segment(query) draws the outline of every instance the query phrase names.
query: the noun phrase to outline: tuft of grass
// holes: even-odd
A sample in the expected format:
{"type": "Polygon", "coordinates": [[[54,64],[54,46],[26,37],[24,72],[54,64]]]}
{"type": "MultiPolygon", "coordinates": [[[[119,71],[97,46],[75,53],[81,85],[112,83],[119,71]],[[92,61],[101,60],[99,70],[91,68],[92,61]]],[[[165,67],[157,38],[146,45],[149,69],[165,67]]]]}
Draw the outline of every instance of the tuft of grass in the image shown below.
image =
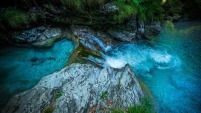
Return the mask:
{"type": "Polygon", "coordinates": [[[124,113],[126,112],[120,109],[114,109],[116,110],[112,111],[112,113],[124,113]]]}
{"type": "Polygon", "coordinates": [[[101,99],[105,99],[107,96],[108,92],[106,91],[102,92],[102,93],[100,97],[101,99]]]}
{"type": "Polygon", "coordinates": [[[152,113],[152,108],[153,106],[150,99],[148,98],[143,98],[141,105],[137,106],[132,106],[128,108],[127,113],[152,113]]]}
{"type": "Polygon", "coordinates": [[[144,99],[143,97],[142,103],[139,105],[131,106],[126,109],[118,109],[118,108],[111,111],[111,113],[153,113],[154,111],[153,110],[153,106],[151,100],[151,98],[149,98],[145,97],[144,99]]]}
{"type": "Polygon", "coordinates": [[[61,94],[63,93],[59,92],[57,93],[55,98],[57,99],[63,95],[61,94]]]}
{"type": "Polygon", "coordinates": [[[13,28],[21,28],[25,27],[31,23],[36,21],[37,19],[35,14],[33,14],[29,15],[23,12],[13,8],[9,8],[5,9],[5,10],[2,15],[3,16],[3,20],[7,22],[9,26],[11,26],[13,28]]]}

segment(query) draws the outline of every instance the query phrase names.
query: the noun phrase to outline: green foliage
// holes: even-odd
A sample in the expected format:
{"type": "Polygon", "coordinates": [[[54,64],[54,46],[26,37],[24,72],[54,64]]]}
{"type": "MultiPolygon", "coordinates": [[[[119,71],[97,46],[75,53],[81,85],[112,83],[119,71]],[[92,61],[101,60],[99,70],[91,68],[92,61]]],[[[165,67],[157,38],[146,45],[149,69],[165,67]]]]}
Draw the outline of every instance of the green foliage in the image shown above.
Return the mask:
{"type": "MultiPolygon", "coordinates": [[[[123,23],[128,20],[134,15],[136,15],[142,20],[148,21],[149,20],[160,20],[162,16],[163,10],[160,0],[49,0],[51,1],[43,0],[39,1],[25,0],[20,0],[20,3],[17,5],[24,4],[30,4],[31,7],[43,7],[42,3],[43,4],[50,4],[46,7],[50,12],[51,13],[56,14],[57,12],[57,8],[55,7],[59,7],[61,6],[65,9],[66,13],[64,16],[56,15],[49,19],[51,19],[56,22],[76,24],[80,24],[98,26],[101,24],[110,24],[123,23]],[[100,11],[95,9],[98,9],[106,3],[109,3],[107,2],[117,5],[119,8],[118,12],[109,14],[100,14],[100,11]]],[[[2,13],[3,17],[3,18],[6,23],[13,28],[25,28],[30,24],[36,21],[37,20],[36,15],[32,14],[27,14],[21,11],[17,10],[13,8],[8,8],[2,13]]],[[[30,6],[26,5],[24,5],[28,7],[30,6]]]]}
{"type": "Polygon", "coordinates": [[[160,0],[138,0],[140,1],[136,3],[139,3],[135,5],[138,7],[138,15],[141,20],[145,20],[146,21],[150,19],[153,20],[151,19],[158,21],[162,19],[162,14],[164,11],[162,7],[161,2],[160,0]]]}
{"type": "Polygon", "coordinates": [[[7,22],[9,25],[10,26],[13,28],[21,28],[25,27],[29,24],[36,21],[37,20],[36,15],[32,14],[33,15],[29,15],[21,11],[17,10],[13,8],[8,8],[3,12],[2,17],[3,15],[3,20],[7,22]]]}
{"type": "Polygon", "coordinates": [[[122,20],[123,20],[133,15],[133,14],[137,14],[141,20],[145,20],[146,21],[150,19],[157,20],[157,21],[162,19],[162,14],[164,11],[162,7],[161,2],[160,0],[118,0],[115,2],[120,8],[120,12],[117,17],[116,15],[115,18],[116,18],[120,21],[122,22],[122,20]]]}
{"type": "Polygon", "coordinates": [[[153,113],[153,106],[151,102],[151,99],[149,98],[143,98],[141,105],[131,106],[125,110],[119,109],[112,110],[112,113],[153,113]]]}
{"type": "Polygon", "coordinates": [[[56,95],[55,99],[57,99],[62,96],[62,93],[60,92],[59,91],[56,95]]]}
{"type": "Polygon", "coordinates": [[[106,98],[108,93],[109,92],[106,91],[102,92],[102,93],[100,97],[102,99],[106,98]]]}
{"type": "MultiPolygon", "coordinates": [[[[162,5],[160,0],[111,0],[112,3],[118,6],[120,10],[115,14],[113,16],[113,20],[117,21],[118,23],[122,23],[126,20],[128,20],[131,16],[136,15],[138,15],[141,20],[145,20],[145,21],[150,19],[151,20],[161,20],[162,15],[163,11],[162,5]]],[[[87,10],[90,8],[95,8],[102,5],[106,2],[108,2],[108,0],[60,0],[63,5],[68,7],[69,8],[79,12],[90,12],[85,10],[87,10]]]]}
{"type": "Polygon", "coordinates": [[[151,102],[149,98],[144,98],[141,104],[142,105],[137,106],[133,106],[129,107],[127,113],[151,113],[152,111],[153,104],[152,106],[151,102]]]}
{"type": "Polygon", "coordinates": [[[118,6],[120,10],[117,15],[116,13],[114,16],[114,20],[116,20],[120,23],[122,23],[126,20],[130,18],[132,16],[137,13],[136,11],[136,7],[132,6],[132,4],[128,4],[123,0],[119,0],[113,3],[118,6]]]}

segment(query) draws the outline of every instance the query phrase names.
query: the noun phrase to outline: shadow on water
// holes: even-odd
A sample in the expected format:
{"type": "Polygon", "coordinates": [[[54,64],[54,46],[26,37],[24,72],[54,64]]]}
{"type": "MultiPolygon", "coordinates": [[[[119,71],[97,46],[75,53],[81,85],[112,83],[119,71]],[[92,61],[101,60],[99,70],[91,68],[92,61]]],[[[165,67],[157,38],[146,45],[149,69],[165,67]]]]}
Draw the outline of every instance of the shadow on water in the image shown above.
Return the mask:
{"type": "Polygon", "coordinates": [[[63,68],[74,48],[73,42],[68,40],[62,40],[56,43],[55,43],[53,47],[49,48],[45,48],[41,49],[37,48],[28,48],[10,47],[6,47],[0,48],[0,108],[2,108],[8,100],[13,95],[29,89],[31,88],[38,83],[41,78],[47,75],[59,70],[63,68]]]}

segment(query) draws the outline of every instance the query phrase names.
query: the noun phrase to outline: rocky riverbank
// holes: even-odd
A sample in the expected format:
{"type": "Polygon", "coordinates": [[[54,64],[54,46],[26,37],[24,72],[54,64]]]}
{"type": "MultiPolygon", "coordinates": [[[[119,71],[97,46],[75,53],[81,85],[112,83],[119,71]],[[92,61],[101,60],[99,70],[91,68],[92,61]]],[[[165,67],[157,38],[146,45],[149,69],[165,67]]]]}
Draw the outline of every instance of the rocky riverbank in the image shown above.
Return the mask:
{"type": "Polygon", "coordinates": [[[67,67],[58,72],[56,72],[43,78],[36,86],[29,90],[16,95],[8,102],[2,112],[9,113],[14,112],[18,113],[31,112],[35,113],[42,112],[56,112],[54,113],[67,112],[72,113],[76,112],[83,113],[88,112],[92,113],[97,112],[109,112],[113,109],[121,109],[126,111],[131,106],[138,106],[142,104],[142,101],[146,96],[134,73],[128,64],[121,68],[112,68],[105,60],[104,56],[110,48],[110,46],[119,42],[134,43],[137,39],[148,38],[159,33],[160,31],[160,23],[152,20],[146,22],[138,17],[134,12],[134,8],[129,5],[131,4],[124,3],[118,4],[120,3],[100,3],[94,5],[97,6],[97,10],[89,4],[84,4],[82,9],[73,9],[78,7],[70,6],[70,8],[64,7],[52,6],[52,4],[43,4],[36,7],[24,8],[29,10],[25,12],[20,11],[22,7],[18,6],[20,10],[13,8],[2,9],[1,12],[3,17],[0,21],[1,34],[7,35],[3,41],[5,41],[11,45],[21,46],[25,47],[29,46],[40,47],[51,47],[55,41],[65,38],[72,39],[77,47],[70,57],[67,67]],[[13,18],[9,18],[11,14],[13,18]],[[128,7],[130,12],[127,11],[128,7]],[[6,29],[12,29],[9,31],[6,29]]]}
{"type": "MultiPolygon", "coordinates": [[[[126,110],[130,106],[140,105],[144,97],[146,97],[144,92],[141,87],[134,73],[131,68],[128,64],[122,68],[113,68],[106,64],[104,57],[102,55],[107,52],[111,44],[113,44],[124,41],[126,42],[125,38],[129,32],[124,30],[110,31],[106,32],[95,30],[87,26],[77,26],[70,26],[64,33],[64,30],[57,28],[53,28],[39,27],[24,31],[14,33],[12,38],[16,44],[21,45],[25,44],[28,45],[40,47],[46,47],[47,43],[42,44],[39,42],[48,42],[49,39],[53,39],[53,43],[57,38],[67,37],[72,40],[76,43],[77,47],[71,56],[70,60],[67,67],[58,72],[56,72],[43,78],[35,87],[30,90],[26,91],[15,96],[9,101],[5,108],[2,112],[14,112],[18,113],[25,112],[45,112],[50,110],[52,112],[84,112],[108,112],[112,109],[122,109],[126,110]],[[111,38],[117,36],[117,38],[111,38]],[[117,33],[119,35],[114,35],[117,33]],[[73,62],[77,62],[76,64],[73,62]]],[[[133,40],[126,40],[129,42],[135,42],[134,40],[138,38],[134,35],[129,37],[133,40]]]]}
{"type": "MultiPolygon", "coordinates": [[[[55,41],[65,38],[71,39],[75,41],[81,40],[80,41],[81,43],[87,46],[86,42],[87,43],[94,43],[92,44],[98,43],[95,45],[100,46],[101,49],[105,48],[106,45],[103,45],[98,42],[98,40],[101,40],[105,42],[110,43],[114,40],[124,42],[135,42],[137,39],[142,38],[148,38],[154,35],[157,35],[160,31],[161,27],[159,22],[150,23],[146,24],[142,22],[140,24],[137,30],[136,25],[136,17],[133,17],[127,24],[122,26],[121,28],[117,28],[113,27],[103,30],[96,30],[87,26],[72,25],[65,28],[53,27],[47,27],[43,26],[32,28],[25,30],[11,32],[6,38],[4,41],[12,45],[19,46],[26,46],[45,47],[49,47],[53,45],[55,41]],[[92,40],[90,41],[83,41],[85,40],[92,40]]],[[[94,47],[90,47],[88,48],[92,48],[94,47]]]]}

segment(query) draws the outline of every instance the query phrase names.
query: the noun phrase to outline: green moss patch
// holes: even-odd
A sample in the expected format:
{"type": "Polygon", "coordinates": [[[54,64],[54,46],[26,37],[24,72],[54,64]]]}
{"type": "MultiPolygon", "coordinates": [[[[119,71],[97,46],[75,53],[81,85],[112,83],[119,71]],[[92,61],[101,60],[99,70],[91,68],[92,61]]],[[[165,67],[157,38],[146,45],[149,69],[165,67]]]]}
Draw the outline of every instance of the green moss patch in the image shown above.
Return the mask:
{"type": "Polygon", "coordinates": [[[80,58],[86,58],[90,56],[90,55],[96,58],[102,59],[102,56],[98,53],[97,52],[86,48],[80,43],[79,44],[77,48],[76,46],[76,48],[72,54],[71,55],[66,65],[69,65],[76,62],[82,63],[86,63],[86,61],[84,60],[80,60],[80,58]]]}
{"type": "Polygon", "coordinates": [[[105,99],[107,96],[108,92],[106,91],[102,92],[102,93],[100,97],[101,99],[105,99]]]}
{"type": "Polygon", "coordinates": [[[139,105],[137,105],[131,106],[126,109],[117,109],[119,108],[113,109],[111,111],[111,113],[154,113],[155,111],[153,109],[152,99],[150,98],[145,98],[147,97],[143,98],[142,103],[139,105]]]}

